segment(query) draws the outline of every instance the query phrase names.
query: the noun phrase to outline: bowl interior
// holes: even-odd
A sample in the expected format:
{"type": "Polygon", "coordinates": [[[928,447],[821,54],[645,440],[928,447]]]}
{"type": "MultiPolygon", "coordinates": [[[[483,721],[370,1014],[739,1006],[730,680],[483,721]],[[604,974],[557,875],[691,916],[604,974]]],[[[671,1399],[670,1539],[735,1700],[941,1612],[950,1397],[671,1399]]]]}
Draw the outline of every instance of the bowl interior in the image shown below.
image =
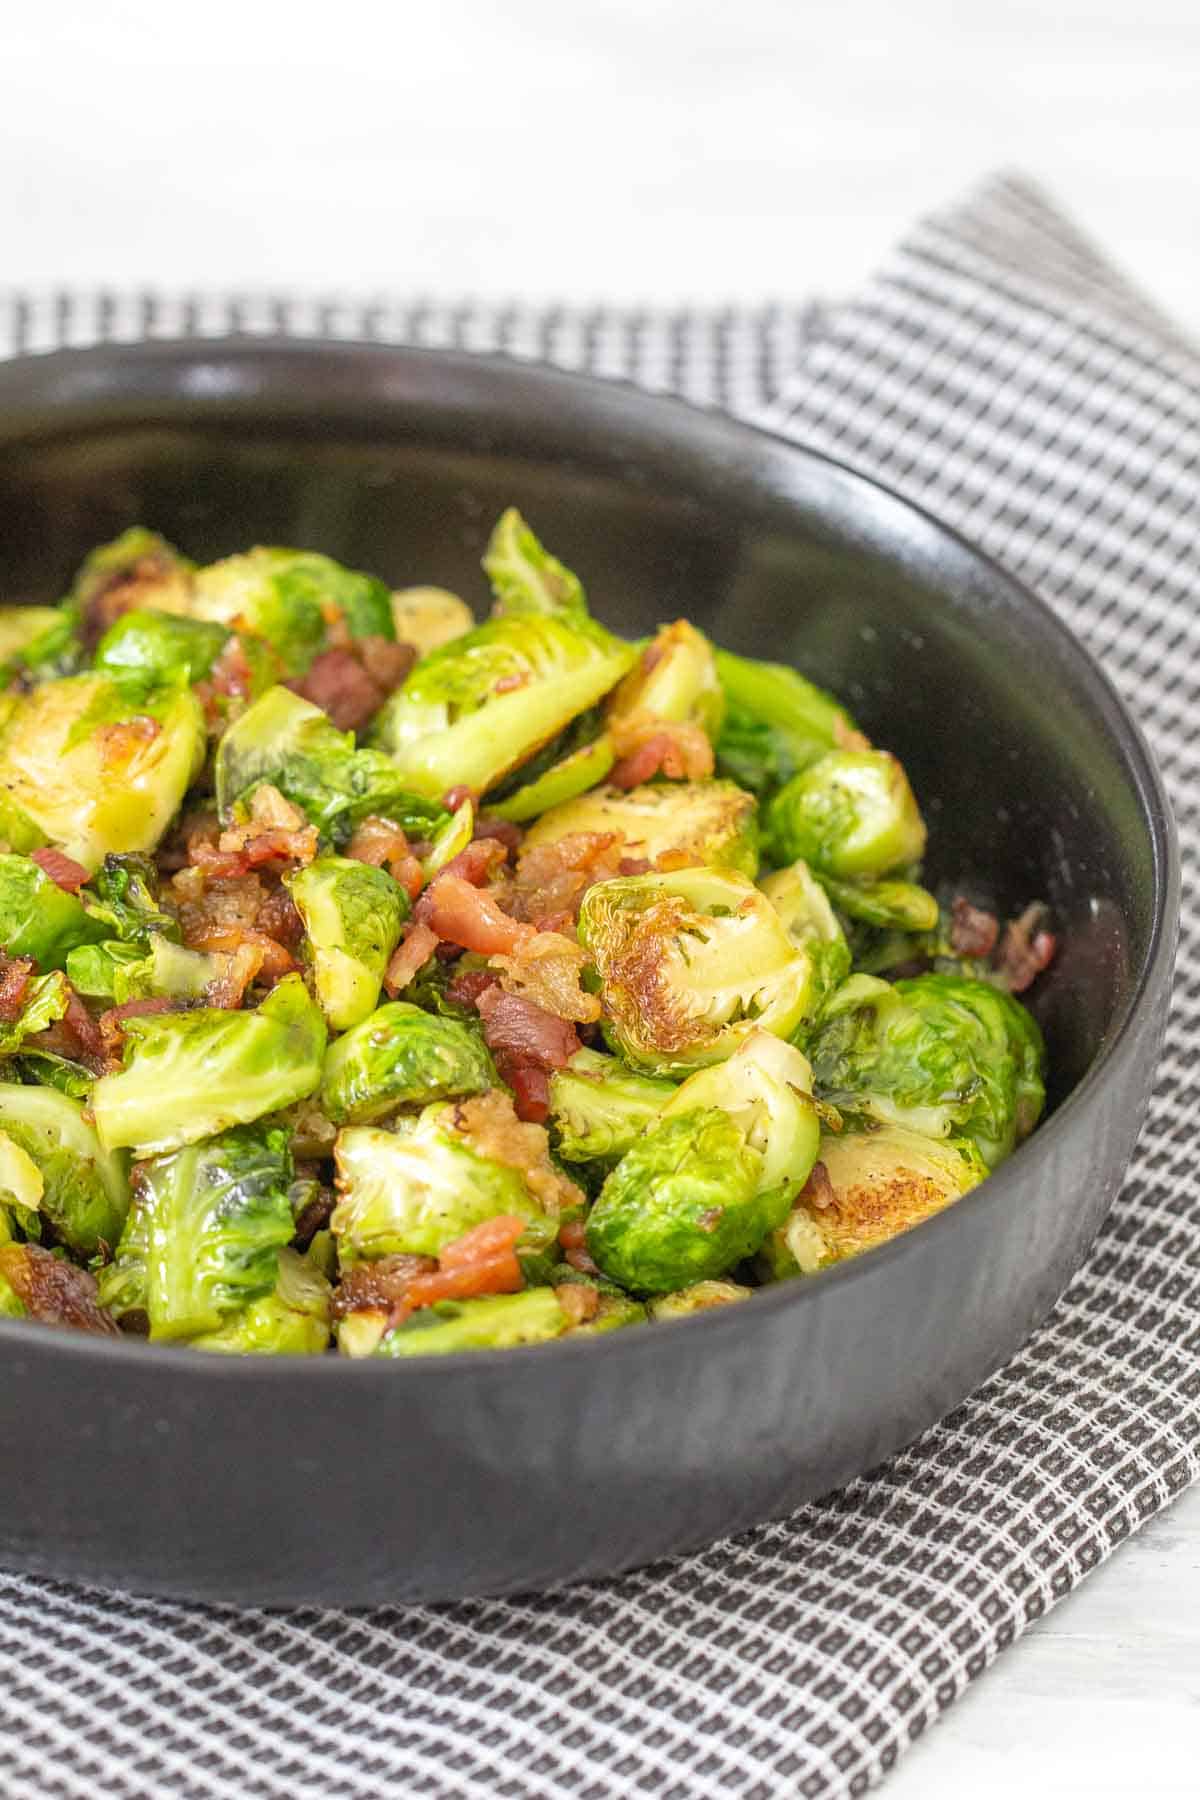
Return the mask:
{"type": "Polygon", "coordinates": [[[544,538],[582,577],[597,615],[629,634],[685,614],[727,647],[793,664],[843,697],[871,736],[904,759],[930,826],[928,878],[956,880],[1008,911],[1042,897],[1052,906],[1064,949],[1035,1002],[1049,1041],[1054,1105],[1079,1081],[1128,1007],[1150,949],[1163,854],[1146,820],[1158,804],[1141,749],[1106,686],[1054,621],[1002,575],[931,521],[837,466],[716,418],[599,383],[566,382],[517,366],[388,351],[214,345],[55,359],[0,374],[0,592],[6,600],[50,601],[63,591],[85,550],[137,521],[159,530],[199,561],[270,541],[320,549],[398,584],[438,583],[486,605],[479,559],[491,524],[505,505],[517,504],[544,538]]]}

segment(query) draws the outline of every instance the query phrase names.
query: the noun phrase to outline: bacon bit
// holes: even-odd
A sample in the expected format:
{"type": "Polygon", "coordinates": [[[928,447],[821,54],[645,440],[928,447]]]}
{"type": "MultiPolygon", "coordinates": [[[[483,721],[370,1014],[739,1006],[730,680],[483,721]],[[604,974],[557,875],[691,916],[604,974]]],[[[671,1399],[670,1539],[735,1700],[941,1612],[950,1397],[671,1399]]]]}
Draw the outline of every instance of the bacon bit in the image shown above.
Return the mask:
{"type": "Polygon", "coordinates": [[[217,953],[223,964],[221,971],[208,985],[205,991],[205,1004],[216,1009],[235,1010],[240,1008],[246,990],[259,974],[265,959],[265,952],[262,944],[242,942],[232,954],[217,953]]]}
{"type": "Polygon", "coordinates": [[[10,1022],[19,1018],[24,1007],[27,988],[36,965],[32,959],[11,959],[0,952],[0,1020],[10,1022]]]}
{"type": "Polygon", "coordinates": [[[459,972],[447,986],[447,998],[455,1004],[476,1007],[480,995],[488,989],[499,985],[499,977],[490,969],[473,969],[459,972]]]}
{"type": "Polygon", "coordinates": [[[564,1253],[564,1257],[570,1266],[582,1273],[597,1275],[601,1272],[590,1256],[587,1246],[586,1223],[579,1218],[562,1225],[559,1232],[559,1241],[564,1253]]]}
{"type": "Polygon", "coordinates": [[[583,948],[560,932],[543,930],[531,939],[518,944],[512,954],[492,957],[492,966],[499,971],[503,988],[510,994],[519,996],[561,1019],[581,1023],[595,1023],[602,1015],[598,996],[584,991],[581,979],[589,958],[583,948]]]}
{"type": "Polygon", "coordinates": [[[802,1202],[819,1210],[823,1210],[836,1205],[836,1195],[826,1165],[819,1159],[814,1165],[804,1186],[797,1197],[797,1202],[802,1202]]]}
{"type": "Polygon", "coordinates": [[[287,947],[258,929],[236,926],[226,929],[214,926],[207,929],[194,930],[187,939],[188,947],[209,952],[220,952],[235,956],[244,946],[251,946],[261,952],[261,960],[254,975],[272,984],[298,967],[287,947]]]}
{"type": "Polygon", "coordinates": [[[138,715],[131,719],[100,727],[95,735],[100,751],[101,759],[107,769],[128,763],[147,744],[154,741],[162,731],[161,723],[150,716],[138,715]]]}
{"type": "Polygon", "coordinates": [[[333,1190],[322,1185],[302,1209],[295,1222],[294,1239],[303,1245],[307,1245],[315,1234],[327,1225],[335,1206],[336,1198],[333,1190]]]}
{"type": "Polygon", "coordinates": [[[537,924],[541,928],[558,928],[562,921],[575,922],[584,892],[594,883],[617,875],[622,861],[621,850],[624,840],[620,833],[570,833],[550,844],[529,846],[521,852],[514,876],[504,892],[504,904],[514,917],[537,924]]]}
{"type": "Polygon", "coordinates": [[[98,1029],[107,1061],[118,1066],[125,1039],[124,1022],[131,1017],[150,1015],[184,1009],[179,1002],[168,997],[149,997],[129,1001],[105,1011],[99,1018],[98,1029]]]}
{"type": "Polygon", "coordinates": [[[476,836],[466,847],[447,863],[439,873],[463,878],[478,887],[486,886],[491,879],[492,875],[507,859],[507,848],[494,834],[483,837],[476,836]]]}
{"type": "MultiPolygon", "coordinates": [[[[415,916],[430,927],[441,940],[487,955],[509,953],[519,944],[533,935],[533,927],[517,922],[504,912],[490,892],[475,886],[469,880],[447,870],[438,876],[418,902],[415,916]]],[[[485,849],[490,840],[468,849],[485,849]]]]}
{"type": "Polygon", "coordinates": [[[90,1065],[99,1065],[104,1061],[106,1045],[96,1021],[76,991],[68,985],[68,998],[65,1012],[61,1024],[76,1042],[78,1059],[90,1065]]]}
{"type": "Polygon", "coordinates": [[[618,875],[628,877],[639,876],[650,871],[653,866],[651,860],[643,857],[622,857],[618,864],[618,875]]]}
{"type": "Polygon", "coordinates": [[[256,930],[275,940],[289,949],[294,949],[304,937],[303,920],[289,893],[281,886],[267,896],[258,910],[254,923],[256,930]]]}
{"type": "Polygon", "coordinates": [[[835,715],[832,730],[833,739],[837,748],[844,751],[863,752],[871,750],[871,741],[860,731],[850,726],[841,715],[835,715]]]}
{"type": "Polygon", "coordinates": [[[520,826],[512,822],[497,818],[486,816],[477,821],[474,832],[474,840],[495,840],[502,844],[510,855],[516,854],[523,842],[524,834],[520,826]]]}
{"type": "Polygon", "coordinates": [[[667,724],[657,720],[632,720],[612,728],[614,748],[618,751],[618,759],[609,776],[609,782],[624,790],[630,790],[660,774],[672,780],[703,780],[712,774],[715,764],[711,743],[701,727],[693,724],[667,724]]]}
{"type": "Polygon", "coordinates": [[[62,891],[75,895],[89,879],[89,871],[56,847],[46,847],[30,851],[30,857],[62,891]]]}
{"type": "Polygon", "coordinates": [[[595,1317],[599,1309],[600,1297],[598,1290],[590,1285],[571,1283],[564,1283],[555,1289],[555,1296],[562,1310],[566,1315],[571,1326],[578,1326],[586,1323],[595,1317]]]}
{"type": "Polygon", "coordinates": [[[562,1067],[581,1045],[573,1025],[523,998],[492,985],[480,994],[475,1004],[483,1022],[485,1040],[494,1057],[501,1079],[515,1092],[518,1117],[527,1122],[542,1124],[549,1112],[548,1070],[562,1067]]]}
{"type": "Polygon", "coordinates": [[[474,790],[465,785],[457,785],[447,790],[443,796],[443,804],[449,812],[456,812],[462,804],[469,800],[475,800],[474,790]]]}
{"type": "Polygon", "coordinates": [[[378,710],[391,691],[401,684],[413,661],[411,649],[376,637],[326,649],[315,658],[306,675],[287,684],[294,692],[324,710],[338,730],[359,732],[378,710]]]}
{"type": "Polygon", "coordinates": [[[527,685],[530,679],[528,670],[514,673],[502,678],[493,684],[492,693],[499,695],[518,690],[527,685]]]}
{"type": "Polygon", "coordinates": [[[668,872],[702,866],[702,859],[684,849],[669,849],[660,853],[654,860],[653,867],[657,872],[668,872]]]}
{"type": "Polygon", "coordinates": [[[97,1282],[92,1275],[36,1244],[13,1244],[0,1245],[0,1273],[16,1294],[31,1320],[48,1325],[61,1325],[98,1335],[119,1336],[119,1330],[110,1313],[97,1303],[97,1282]]]}
{"type": "Polygon", "coordinates": [[[1057,937],[1041,926],[1047,911],[1042,903],[1035,902],[1007,926],[995,958],[996,967],[1005,977],[1010,993],[1025,992],[1040,973],[1050,965],[1057,951],[1057,937]]]}
{"type": "Polygon", "coordinates": [[[192,948],[209,947],[197,941],[216,931],[251,930],[256,926],[267,893],[260,877],[250,873],[219,877],[194,864],[181,870],[173,877],[171,899],[178,914],[185,944],[192,948]]]}
{"type": "Polygon", "coordinates": [[[408,1285],[414,1277],[436,1271],[436,1258],[400,1253],[353,1265],[343,1276],[334,1291],[332,1305],[333,1319],[339,1319],[354,1311],[384,1309],[403,1304],[408,1285]]]}
{"type": "Polygon", "coordinates": [[[524,1282],[515,1247],[526,1228],[526,1220],[512,1216],[500,1216],[485,1221],[445,1247],[440,1253],[436,1272],[416,1275],[409,1282],[405,1298],[409,1310],[448,1300],[519,1291],[524,1282]]]}
{"type": "Polygon", "coordinates": [[[216,693],[230,700],[243,700],[248,698],[253,682],[253,672],[241,638],[235,634],[229,638],[213,665],[208,679],[216,693]]]}
{"type": "MultiPolygon", "coordinates": [[[[190,578],[166,551],[152,551],[128,567],[120,568],[99,579],[86,595],[81,636],[87,650],[94,650],[100,639],[119,616],[147,604],[146,588],[157,589],[165,581],[190,583],[190,578]]],[[[148,603],[154,606],[154,595],[152,591],[148,603]]]]}
{"type": "Polygon", "coordinates": [[[370,634],[354,640],[356,651],[378,686],[382,687],[385,697],[401,685],[418,659],[417,648],[409,643],[386,638],[380,635],[370,634]]]}
{"type": "Polygon", "coordinates": [[[454,1129],[463,1131],[482,1156],[517,1170],[541,1210],[552,1217],[583,1205],[584,1196],[576,1184],[558,1171],[550,1160],[548,1135],[539,1124],[519,1121],[511,1100],[498,1089],[493,1089],[455,1104],[452,1117],[454,1129]]]}
{"type": "Polygon", "coordinates": [[[437,947],[438,940],[435,932],[421,921],[411,921],[406,929],[403,939],[391,956],[385,972],[383,986],[392,999],[405,988],[429,959],[437,947]]]}
{"type": "Polygon", "coordinates": [[[974,906],[962,895],[954,897],[951,908],[950,945],[957,954],[972,957],[989,957],[995,948],[999,932],[999,924],[994,914],[974,906]]]}
{"type": "Polygon", "coordinates": [[[368,815],[356,829],[345,850],[346,856],[374,867],[384,867],[414,901],[419,894],[424,882],[424,874],[420,863],[412,852],[404,830],[377,815],[368,815]]]}

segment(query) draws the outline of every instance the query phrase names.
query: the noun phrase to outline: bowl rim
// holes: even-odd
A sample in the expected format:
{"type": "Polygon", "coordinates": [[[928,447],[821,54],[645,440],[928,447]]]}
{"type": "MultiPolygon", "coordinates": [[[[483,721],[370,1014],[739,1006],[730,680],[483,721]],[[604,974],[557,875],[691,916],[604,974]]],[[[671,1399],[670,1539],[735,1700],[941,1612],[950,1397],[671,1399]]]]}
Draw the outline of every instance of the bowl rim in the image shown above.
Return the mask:
{"type": "MultiPolygon", "coordinates": [[[[0,1319],[0,1344],[29,1355],[183,1373],[201,1381],[371,1381],[391,1390],[406,1381],[468,1381],[513,1365],[514,1351],[560,1362],[582,1354],[611,1361],[650,1354],[660,1329],[731,1333],[881,1271],[921,1250],[985,1209],[1012,1204],[1015,1189],[1052,1157],[1081,1109],[1095,1104],[1117,1074],[1146,998],[1171,982],[1178,927],[1181,867],[1175,818],[1163,778],[1142,727],[1093,653],[1041,596],[936,514],[855,466],[774,428],[644,387],[630,378],[577,372],[522,355],[358,340],[237,333],[165,338],[27,353],[0,363],[0,445],[3,441],[11,390],[44,373],[77,374],[82,390],[74,405],[86,414],[104,394],[92,375],[111,365],[171,365],[183,358],[237,362],[304,360],[371,361],[539,385],[644,416],[633,422],[687,436],[702,427],[718,436],[837,473],[859,498],[908,515],[974,565],[1010,606],[1033,616],[1070,667],[1077,690],[1121,753],[1151,850],[1154,901],[1146,951],[1122,1009],[1084,1075],[1054,1111],[994,1173],[952,1205],[867,1253],[800,1280],[779,1282],[753,1293],[750,1306],[732,1305],[654,1324],[654,1331],[617,1331],[584,1341],[567,1339],[456,1356],[422,1355],[396,1360],[338,1356],[205,1356],[186,1346],[129,1337],[111,1338],[54,1328],[31,1331],[21,1319],[0,1319]]],[[[231,392],[218,380],[199,392],[173,393],[172,415],[188,408],[200,422],[230,417],[231,392]]],[[[115,408],[92,427],[68,410],[59,429],[64,434],[135,421],[139,410],[134,396],[117,395],[115,408]]],[[[321,416],[321,405],[296,399],[277,418],[321,416]]],[[[144,419],[147,430],[162,422],[152,411],[144,419]]],[[[55,435],[42,423],[35,436],[55,435]]]]}

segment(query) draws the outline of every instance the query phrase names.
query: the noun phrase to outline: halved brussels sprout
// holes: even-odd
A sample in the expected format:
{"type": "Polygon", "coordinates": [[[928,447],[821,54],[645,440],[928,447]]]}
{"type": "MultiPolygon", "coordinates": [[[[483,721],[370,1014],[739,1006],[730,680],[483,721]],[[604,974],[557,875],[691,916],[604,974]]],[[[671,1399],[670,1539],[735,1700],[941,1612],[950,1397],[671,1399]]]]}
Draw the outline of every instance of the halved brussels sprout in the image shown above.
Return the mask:
{"type": "Polygon", "coordinates": [[[144,1313],[152,1339],[186,1338],[219,1331],[230,1316],[277,1289],[280,1253],[295,1231],[288,1191],[293,1169],[285,1130],[239,1127],[136,1165],[133,1201],[114,1261],[100,1275],[100,1299],[117,1318],[144,1313]]]}
{"type": "Polygon", "coordinates": [[[286,677],[302,676],[326,644],[330,615],[342,618],[353,636],[376,636],[395,639],[391,594],[385,585],[373,577],[348,569],[323,554],[290,549],[259,547],[201,569],[196,574],[190,611],[194,617],[233,627],[242,624],[275,647],[286,677]]]}
{"type": "Polygon", "coordinates": [[[583,1047],[550,1076],[550,1111],[559,1154],[568,1162],[597,1162],[610,1165],[628,1150],[647,1126],[654,1122],[677,1091],[676,1083],[640,1074],[626,1067],[617,1058],[583,1047]]]}
{"type": "Polygon", "coordinates": [[[119,591],[122,611],[147,607],[163,613],[180,614],[188,612],[191,601],[193,565],[158,534],[137,525],[124,531],[115,539],[92,550],[82,564],[72,584],[72,598],[86,614],[97,600],[119,591]]]}
{"type": "Polygon", "coordinates": [[[159,897],[159,875],[153,859],[143,855],[109,855],[80,896],[90,919],[102,928],[100,937],[138,945],[148,951],[155,936],[177,941],[181,935],[177,919],[163,909],[159,897]]]}
{"type": "Polygon", "coordinates": [[[428,853],[422,860],[422,874],[427,885],[456,856],[462,853],[473,839],[475,827],[475,810],[471,799],[463,799],[454,812],[448,815],[444,824],[436,833],[428,853]]]}
{"type": "Polygon", "coordinates": [[[70,951],[77,946],[97,942],[106,935],[104,924],[91,918],[79,899],[61,889],[35,862],[20,854],[0,854],[0,949],[13,958],[32,958],[42,970],[63,969],[70,951]]]}
{"type": "Polygon", "coordinates": [[[802,857],[816,873],[847,881],[869,881],[919,863],[925,847],[925,827],[902,765],[886,751],[832,751],[789,781],[772,800],[767,817],[768,840],[775,861],[790,863],[802,857]]]}
{"type": "Polygon", "coordinates": [[[178,810],[187,789],[203,764],[206,738],[202,711],[190,689],[171,687],[132,698],[108,677],[92,674],[47,682],[19,701],[0,739],[0,792],[81,866],[94,871],[108,853],[154,849],[178,810]]]}
{"type": "Polygon", "coordinates": [[[654,861],[665,853],[679,853],[711,868],[732,868],[753,879],[758,869],[757,807],[754,798],[727,780],[703,780],[693,782],[640,786],[626,792],[611,786],[600,787],[544,814],[525,836],[526,848],[549,844],[577,832],[619,832],[624,839],[623,850],[629,857],[654,861]]]}
{"type": "Polygon", "coordinates": [[[580,579],[545,549],[515,507],[504,511],[494,528],[482,563],[494,593],[493,617],[552,616],[568,619],[588,619],[588,608],[580,579]]]}
{"type": "Polygon", "coordinates": [[[52,1225],[59,1240],[80,1256],[93,1256],[102,1241],[112,1246],[120,1238],[129,1204],[128,1158],[106,1151],[86,1118],[81,1102],[52,1088],[0,1083],[0,1130],[36,1165],[44,1186],[38,1209],[52,1225]]]}
{"type": "MultiPolygon", "coordinates": [[[[505,783],[499,791],[505,796],[499,799],[487,798],[486,809],[489,814],[515,823],[522,823],[561,806],[602,781],[617,759],[608,733],[603,733],[570,750],[509,793],[505,783]]],[[[533,759],[530,765],[531,770],[539,759],[533,759]]]]}
{"type": "Polygon", "coordinates": [[[939,914],[938,904],[934,895],[914,882],[892,879],[864,882],[839,881],[825,874],[821,879],[830,899],[846,917],[877,929],[914,933],[929,932],[937,926],[939,914]]]}
{"type": "Polygon", "coordinates": [[[1044,1048],[1037,1022],[1017,1000],[988,983],[948,975],[928,974],[890,984],[866,975],[853,975],[832,1000],[809,1045],[819,1096],[839,1110],[910,1128],[932,1138],[967,1137],[974,1141],[988,1167],[993,1169],[1033,1129],[1044,1103],[1044,1048]]]}
{"type": "Polygon", "coordinates": [[[773,873],[759,883],[761,890],[776,910],[791,941],[808,955],[812,966],[814,983],[814,1014],[818,1014],[825,1003],[850,973],[852,958],[845,936],[823,887],[814,877],[803,860],[773,873]]]}
{"type": "Polygon", "coordinates": [[[717,1307],[740,1302],[751,1297],[754,1289],[730,1280],[710,1280],[696,1283],[681,1290],[652,1299],[647,1308],[650,1318],[657,1322],[688,1316],[717,1307]]]}
{"type": "Polygon", "coordinates": [[[222,736],[216,753],[214,774],[217,800],[222,820],[231,823],[238,808],[246,805],[258,784],[270,783],[303,812],[311,823],[337,846],[345,842],[362,819],[371,814],[383,816],[416,838],[431,838],[446,825],[447,815],[441,806],[415,793],[386,756],[373,749],[356,749],[353,734],[340,732],[321,709],[280,685],[267,690],[222,736]]]}
{"type": "Polygon", "coordinates": [[[330,1344],[332,1291],[329,1281],[310,1259],[285,1246],[278,1253],[278,1277],[273,1291],[253,1301],[229,1317],[219,1329],[190,1339],[193,1348],[229,1354],[313,1355],[322,1353],[330,1344]]]}
{"type": "Polygon", "coordinates": [[[303,921],[312,958],[316,994],[331,1029],[342,1032],[364,1020],[377,1005],[387,964],[399,940],[402,925],[410,909],[407,895],[384,869],[339,856],[322,856],[297,871],[287,885],[303,921]]]}
{"type": "Polygon", "coordinates": [[[933,1139],[898,1125],[822,1134],[819,1157],[824,1179],[800,1195],[787,1219],[770,1234],[762,1248],[759,1267],[769,1280],[812,1273],[877,1246],[949,1205],[985,1178],[988,1169],[971,1139],[933,1139]]]}
{"type": "Polygon", "coordinates": [[[716,747],[718,769],[765,802],[775,790],[830,750],[856,740],[866,747],[850,715],[835,698],[812,684],[792,668],[739,656],[717,649],[714,657],[726,700],[726,716],[716,747]]]}
{"type": "Polygon", "coordinates": [[[394,591],[392,595],[393,621],[397,640],[413,645],[421,657],[471,630],[475,622],[472,612],[462,599],[445,589],[428,586],[418,586],[394,591]]]}
{"type": "Polygon", "coordinates": [[[211,622],[149,610],[136,610],[122,614],[102,637],[94,653],[93,666],[97,671],[119,680],[155,687],[174,681],[196,682],[206,677],[232,634],[225,627],[211,622]]]}
{"type": "Polygon", "coordinates": [[[725,714],[725,698],[710,642],[689,621],[681,619],[660,629],[607,703],[608,726],[617,736],[642,721],[697,724],[713,742],[717,741],[725,714]]]}
{"type": "Polygon", "coordinates": [[[368,1126],[350,1126],[340,1131],[335,1146],[339,1200],[330,1222],[343,1264],[398,1253],[435,1255],[482,1221],[503,1215],[527,1219],[528,1227],[520,1249],[536,1253],[554,1241],[558,1223],[539,1206],[518,1168],[489,1156],[472,1138],[468,1123],[454,1103],[433,1103],[392,1130],[368,1126]]]}
{"type": "Polygon", "coordinates": [[[130,1145],[140,1157],[166,1152],[282,1108],[313,1093],[319,1085],[326,1040],[326,1022],[298,974],[286,975],[253,1012],[207,1008],[126,1018],[126,1068],[97,1081],[91,1105],[101,1140],[109,1149],[130,1145]]]}
{"type": "Polygon", "coordinates": [[[320,1100],[327,1116],[338,1123],[367,1124],[400,1107],[484,1092],[498,1084],[497,1073],[477,1029],[448,1017],[436,1016],[403,1001],[386,1003],[331,1045],[326,1055],[320,1100]]]}
{"type": "Polygon", "coordinates": [[[743,875],[712,869],[685,869],[671,873],[619,878],[593,885],[583,896],[578,931],[599,972],[607,1034],[623,1057],[637,1068],[661,1075],[682,1074],[729,1056],[757,1026],[786,1038],[812,1008],[815,988],[808,954],[793,945],[770,902],[743,875]]]}
{"type": "Polygon", "coordinates": [[[30,1219],[39,1212],[46,1184],[37,1163],[8,1133],[0,1131],[0,1242],[8,1241],[11,1236],[9,1221],[14,1214],[30,1219]]]}
{"type": "Polygon", "coordinates": [[[415,1311],[404,1323],[385,1334],[374,1353],[381,1356],[404,1357],[506,1348],[547,1341],[565,1333],[569,1321],[550,1287],[538,1287],[518,1293],[439,1303],[415,1311]]]}
{"type": "Polygon", "coordinates": [[[115,940],[82,946],[68,953],[66,973],[73,987],[82,995],[120,1005],[134,999],[156,996],[182,1000],[199,999],[227,965],[228,958],[191,950],[159,934],[150,934],[147,947],[115,940]]]}
{"type": "Polygon", "coordinates": [[[718,1107],[734,1119],[749,1145],[761,1156],[760,1186],[764,1193],[784,1189],[789,1197],[805,1184],[816,1158],[820,1134],[811,1066],[797,1048],[764,1030],[754,1028],[726,1063],[699,1070],[678,1087],[663,1108],[660,1117],[663,1121],[702,1107],[718,1107]]]}

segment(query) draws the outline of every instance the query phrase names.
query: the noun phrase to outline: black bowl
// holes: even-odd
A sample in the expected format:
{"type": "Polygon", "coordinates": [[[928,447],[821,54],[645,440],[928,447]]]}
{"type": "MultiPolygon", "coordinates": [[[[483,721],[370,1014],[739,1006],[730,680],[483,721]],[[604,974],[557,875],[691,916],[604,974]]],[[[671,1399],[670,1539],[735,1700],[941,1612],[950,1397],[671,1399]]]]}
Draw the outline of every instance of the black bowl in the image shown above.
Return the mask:
{"type": "Polygon", "coordinates": [[[364,347],[213,342],[67,353],[0,367],[0,570],[5,598],[52,599],[88,546],[142,520],[204,560],[258,541],[309,545],[402,583],[431,581],[483,598],[477,561],[493,517],[514,502],[585,580],[599,616],[633,632],[684,613],[731,648],[793,662],[846,698],[871,734],[905,759],[931,826],[931,875],[983,879],[1006,909],[1042,896],[1056,911],[1064,949],[1036,996],[1052,1068],[1052,1115],[1009,1163],[958,1205],[873,1254],[817,1278],[775,1288],[736,1308],[589,1342],[407,1363],[235,1360],[0,1323],[0,1564],[139,1590],[230,1602],[357,1604],[497,1593],[620,1570],[777,1515],[865,1470],[920,1433],[1008,1358],[1061,1294],[1116,1193],[1143,1117],[1168,1001],[1179,883],[1168,804],[1145,742],[1100,672],[1045,607],[942,526],[841,466],[744,426],[616,386],[496,361],[364,347]]]}

